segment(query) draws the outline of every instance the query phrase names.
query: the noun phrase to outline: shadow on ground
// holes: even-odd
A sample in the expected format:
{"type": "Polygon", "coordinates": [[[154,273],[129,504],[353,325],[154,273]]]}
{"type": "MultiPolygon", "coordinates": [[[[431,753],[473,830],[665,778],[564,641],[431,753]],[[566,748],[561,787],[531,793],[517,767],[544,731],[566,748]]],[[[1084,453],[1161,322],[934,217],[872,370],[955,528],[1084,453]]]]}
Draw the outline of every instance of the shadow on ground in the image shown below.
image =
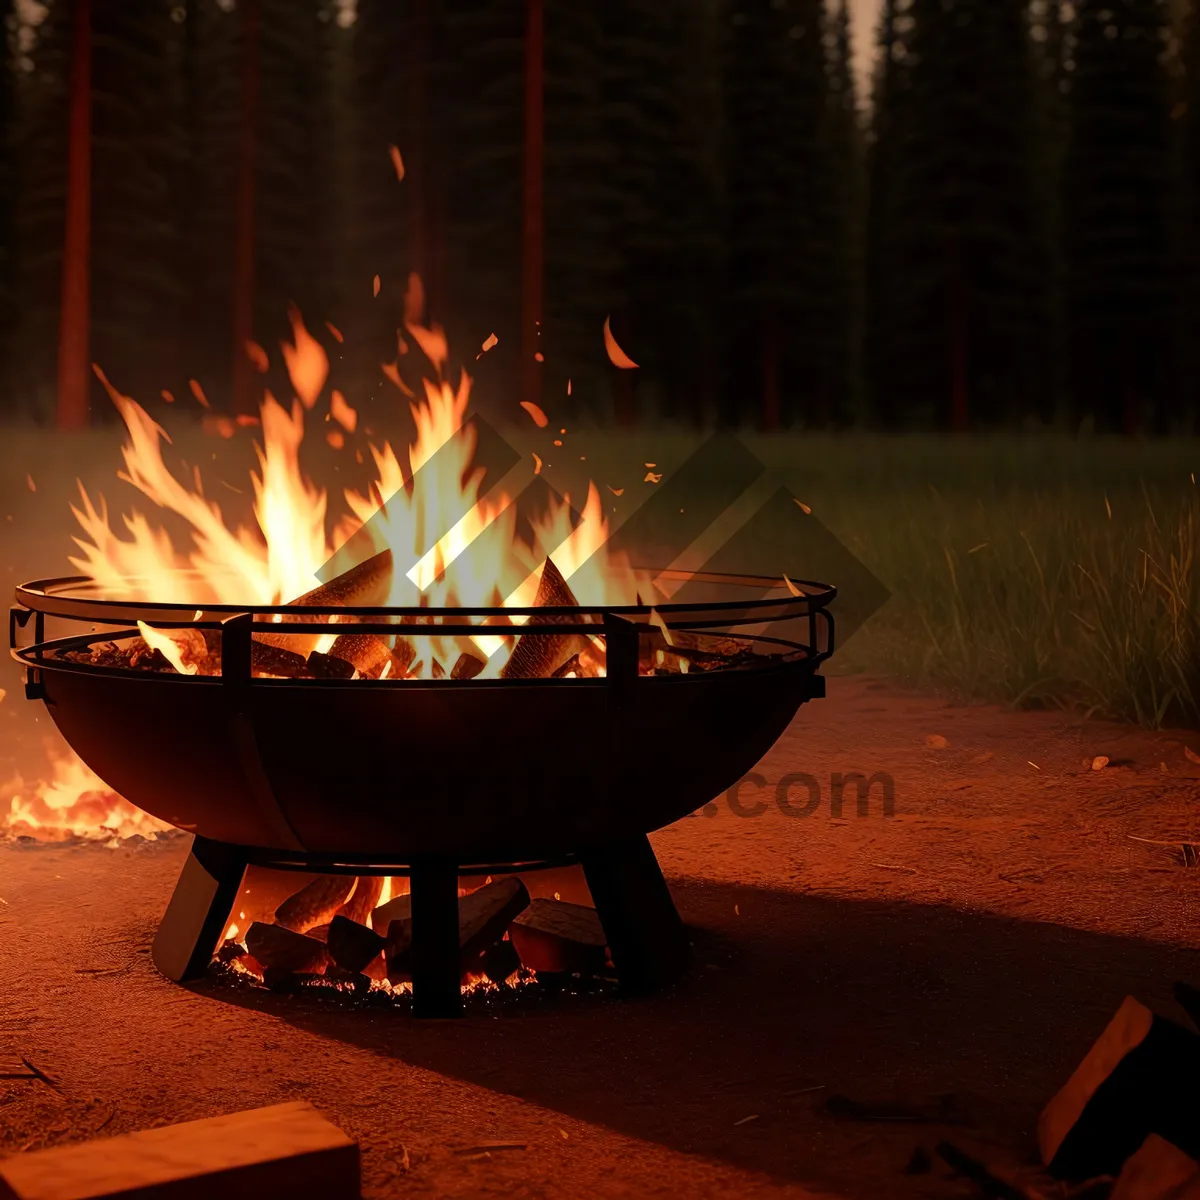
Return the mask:
{"type": "Polygon", "coordinates": [[[1169,994],[1174,978],[1200,979],[1200,952],[936,906],[873,903],[689,882],[673,889],[698,948],[694,977],[670,994],[628,1003],[592,996],[517,1006],[455,1022],[419,1022],[400,1012],[380,1021],[313,997],[287,997],[205,981],[195,989],[216,1000],[265,1012],[303,1029],[688,1153],[865,1196],[880,1195],[881,1173],[899,1176],[915,1145],[949,1134],[1016,1162],[1029,1157],[1037,1111],[1067,1076],[1127,992],[1179,1017],[1169,994]],[[826,1115],[822,1100],[835,1092],[858,1099],[929,1103],[950,1092],[964,1121],[955,1128],[853,1122],[826,1115]]]}

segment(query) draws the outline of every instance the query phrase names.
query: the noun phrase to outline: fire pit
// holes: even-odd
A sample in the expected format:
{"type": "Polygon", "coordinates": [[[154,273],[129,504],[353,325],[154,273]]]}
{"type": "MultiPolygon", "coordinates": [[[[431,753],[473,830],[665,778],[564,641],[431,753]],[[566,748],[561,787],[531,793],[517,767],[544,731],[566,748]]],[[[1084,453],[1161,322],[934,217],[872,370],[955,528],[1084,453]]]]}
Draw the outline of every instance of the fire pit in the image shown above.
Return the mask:
{"type": "MultiPolygon", "coordinates": [[[[761,577],[659,572],[657,578],[686,584],[695,602],[594,606],[552,604],[543,592],[558,576],[548,559],[537,604],[529,607],[409,608],[345,603],[344,579],[290,605],[169,604],[106,599],[85,576],[40,581],[18,587],[9,625],[14,656],[26,667],[28,697],[43,700],[57,727],[86,764],[132,803],[196,837],[154,944],[153,961],[172,980],[194,979],[208,969],[249,865],[346,876],[408,876],[411,884],[411,976],[416,1014],[447,1017],[461,1011],[458,877],[581,863],[622,988],[643,991],[673,982],[688,965],[689,945],[646,835],[695,810],[740,778],[768,751],[804,701],[825,694],[819,666],[833,650],[832,587],[761,577]],[[482,648],[475,664],[459,661],[441,678],[418,678],[406,671],[434,638],[482,648]],[[549,677],[524,677],[507,669],[490,679],[479,668],[491,643],[503,639],[512,647],[508,660],[557,664],[549,677]],[[329,651],[307,650],[335,624],[350,627],[329,651]],[[47,620],[86,625],[89,630],[48,638],[47,620]],[[32,644],[17,643],[32,616],[32,644]]],[[[373,560],[354,570],[366,575],[381,565],[373,560]]]]}
{"type": "Polygon", "coordinates": [[[132,509],[115,525],[81,485],[78,575],[19,587],[9,637],[28,684],[85,765],[131,803],[196,838],[153,947],[155,965],[174,981],[199,977],[238,929],[229,919],[249,866],[320,875],[247,933],[242,951],[263,970],[329,978],[329,963],[353,978],[410,984],[419,1016],[460,1012],[462,982],[483,955],[507,943],[485,974],[501,978],[517,947],[559,946],[555,963],[609,961],[626,990],[653,988],[679,977],[689,947],[646,835],[694,810],[740,778],[769,748],[804,701],[824,692],[818,666],[833,651],[832,588],[785,579],[639,570],[611,539],[607,515],[625,488],[590,483],[579,511],[545,479],[567,433],[534,404],[523,407],[549,444],[523,458],[468,413],[471,378],[449,385],[444,331],[420,324],[421,287],[411,282],[397,361],[382,368],[402,394],[415,435],[405,461],[331,388],[327,352],[292,311],[294,342],[281,347],[295,396],[288,408],[264,388],[259,414],[215,423],[222,438],[251,428],[259,469],[230,494],[254,498],[229,518],[205,491],[198,467],[164,462],[165,428],[100,375],[128,430],[120,478],[175,523],[173,530],[132,509]],[[516,873],[579,863],[596,908],[521,913],[531,899],[516,873]],[[301,469],[301,444],[316,420],[339,463],[343,509],[301,469]],[[411,892],[380,904],[384,879],[408,876],[411,892]],[[507,876],[459,901],[461,879],[507,876]],[[18,647],[18,629],[33,619],[32,643],[18,647]]]}

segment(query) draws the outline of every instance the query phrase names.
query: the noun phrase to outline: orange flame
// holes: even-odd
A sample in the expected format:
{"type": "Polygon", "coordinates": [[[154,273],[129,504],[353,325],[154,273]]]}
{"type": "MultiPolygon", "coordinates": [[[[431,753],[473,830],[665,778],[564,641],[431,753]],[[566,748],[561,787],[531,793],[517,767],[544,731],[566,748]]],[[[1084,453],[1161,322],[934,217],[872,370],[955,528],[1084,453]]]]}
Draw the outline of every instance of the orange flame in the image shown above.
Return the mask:
{"type": "Polygon", "coordinates": [[[52,777],[48,783],[28,784],[18,775],[4,787],[9,799],[7,814],[0,801],[0,838],[34,837],[46,841],[65,841],[80,839],[117,845],[121,840],[137,835],[150,839],[172,827],[136,808],[115,793],[71,752],[48,744],[47,751],[51,761],[52,777]]]}
{"type": "MultiPolygon", "coordinates": [[[[463,371],[453,387],[444,374],[449,352],[443,329],[422,323],[423,287],[414,275],[406,293],[406,332],[428,361],[431,371],[415,395],[392,364],[393,379],[408,392],[415,437],[403,459],[387,441],[369,447],[376,475],[365,491],[346,490],[342,515],[329,512],[327,492],[304,475],[301,464],[305,409],[313,407],[328,378],[328,357],[293,310],[293,344],[282,344],[296,399],[288,409],[267,392],[261,407],[261,444],[256,444],[258,470],[251,473],[256,528],[230,527],[217,504],[204,496],[198,470],[192,488],[179,481],[162,459],[167,433],[131,398],[123,395],[98,371],[128,430],[122,478],[158,507],[185,520],[191,545],[180,551],[167,532],[134,508],[122,517],[120,533],[114,529],[102,497],[95,504],[84,489],[74,512],[82,530],[73,564],[110,596],[192,603],[281,604],[311,589],[336,548],[357,535],[374,552],[391,549],[394,563],[416,563],[392,579],[390,603],[411,604],[413,586],[431,606],[528,606],[536,593],[546,547],[581,604],[633,603],[640,589],[628,562],[603,550],[609,532],[597,489],[591,485],[578,524],[573,524],[569,496],[538,518],[531,545],[519,535],[514,502],[474,465],[475,433],[464,423],[472,381],[463,371]],[[437,455],[433,470],[421,471],[437,455]]],[[[446,673],[464,647],[430,638],[430,650],[408,677],[426,678],[446,673]]],[[[482,636],[473,640],[489,656],[484,676],[498,676],[513,642],[482,636]]],[[[180,671],[187,663],[167,631],[145,628],[142,637],[180,671]]],[[[338,390],[333,392],[329,416],[349,433],[357,428],[357,414],[338,390]]],[[[345,440],[339,429],[325,435],[334,446],[345,440]]],[[[652,594],[643,580],[641,594],[652,594]]]]}

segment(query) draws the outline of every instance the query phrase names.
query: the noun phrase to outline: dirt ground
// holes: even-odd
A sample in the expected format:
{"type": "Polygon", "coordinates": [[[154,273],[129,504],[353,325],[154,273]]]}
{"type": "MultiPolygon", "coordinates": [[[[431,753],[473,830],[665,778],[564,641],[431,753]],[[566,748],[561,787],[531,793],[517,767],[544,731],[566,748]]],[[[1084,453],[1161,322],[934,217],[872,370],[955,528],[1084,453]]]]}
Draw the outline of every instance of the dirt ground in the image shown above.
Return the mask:
{"type": "Polygon", "coordinates": [[[479,1009],[460,1022],[416,1022],[407,1014],[239,988],[212,979],[186,989],[163,981],[149,964],[149,942],[187,848],[182,840],[135,849],[0,847],[0,1077],[6,1050],[35,1064],[50,1081],[0,1079],[0,1151],[9,1152],[305,1097],[362,1144],[366,1197],[421,1196],[955,1197],[979,1194],[943,1168],[906,1175],[913,1149],[948,1138],[1003,1168],[1028,1160],[1036,1115],[1128,992],[1179,1018],[1169,988],[1177,977],[1200,983],[1200,875],[1170,843],[1200,841],[1200,767],[1188,758],[1186,736],[1154,735],[1064,716],[954,707],[863,679],[831,679],[829,700],[808,706],[740,794],[744,810],[766,797],[761,816],[735,816],[727,800],[656,835],[654,843],[699,953],[695,974],[674,992],[634,1003],[591,994],[479,1009]],[[831,1115],[824,1106],[831,1095],[945,1109],[952,1122],[880,1124],[831,1115]],[[855,771],[893,776],[896,812],[887,817],[877,796],[862,817],[850,797],[841,820],[830,815],[830,776],[855,771]],[[820,781],[821,801],[809,817],[784,815],[773,802],[778,779],[802,771],[820,781]],[[1099,772],[1083,765],[1099,754],[1112,762],[1099,772]]]}

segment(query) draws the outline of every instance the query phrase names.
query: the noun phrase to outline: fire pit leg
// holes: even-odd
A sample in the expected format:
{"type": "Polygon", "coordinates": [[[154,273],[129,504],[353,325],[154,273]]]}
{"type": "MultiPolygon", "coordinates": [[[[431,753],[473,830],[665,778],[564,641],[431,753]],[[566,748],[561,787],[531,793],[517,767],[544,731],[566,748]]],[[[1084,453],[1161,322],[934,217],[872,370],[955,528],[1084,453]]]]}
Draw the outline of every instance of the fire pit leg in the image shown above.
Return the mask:
{"type": "Polygon", "coordinates": [[[197,836],[156,935],[152,949],[152,959],[159,972],[172,981],[183,982],[201,977],[205,973],[232,912],[248,864],[237,848],[197,836]]]}
{"type": "Polygon", "coordinates": [[[458,1017],[462,1012],[458,906],[458,877],[456,864],[445,862],[413,864],[410,877],[412,897],[412,966],[413,1012],[416,1017],[458,1017]]]}
{"type": "Polygon", "coordinates": [[[580,855],[585,877],[606,935],[621,987],[632,993],[652,992],[675,983],[689,967],[692,957],[691,946],[648,839],[643,836],[617,844],[590,850],[580,855]]]}

